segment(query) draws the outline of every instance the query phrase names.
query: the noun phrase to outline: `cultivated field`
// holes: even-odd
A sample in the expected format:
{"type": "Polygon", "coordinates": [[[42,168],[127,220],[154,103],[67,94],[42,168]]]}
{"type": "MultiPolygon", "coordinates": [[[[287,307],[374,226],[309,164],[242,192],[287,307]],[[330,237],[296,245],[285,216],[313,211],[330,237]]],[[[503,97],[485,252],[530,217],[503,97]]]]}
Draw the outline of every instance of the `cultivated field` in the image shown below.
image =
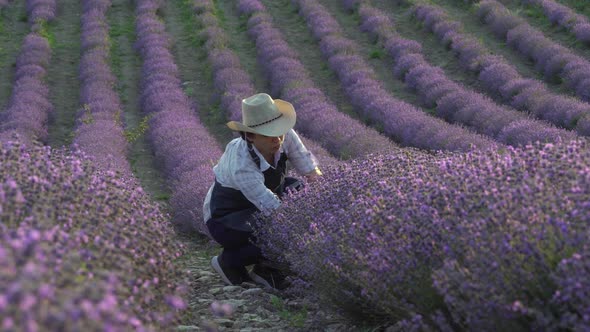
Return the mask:
{"type": "Polygon", "coordinates": [[[71,0],[0,0],[0,326],[7,331],[319,330],[326,331],[590,331],[590,38],[590,6],[579,0],[71,0]],[[295,273],[293,286],[283,293],[254,286],[226,287],[208,263],[221,248],[206,236],[201,204],[214,178],[212,169],[233,135],[224,123],[241,118],[241,100],[260,91],[293,103],[297,112],[296,130],[319,161],[324,177],[289,197],[274,215],[259,218],[258,242],[266,254],[289,264],[295,273]]]}

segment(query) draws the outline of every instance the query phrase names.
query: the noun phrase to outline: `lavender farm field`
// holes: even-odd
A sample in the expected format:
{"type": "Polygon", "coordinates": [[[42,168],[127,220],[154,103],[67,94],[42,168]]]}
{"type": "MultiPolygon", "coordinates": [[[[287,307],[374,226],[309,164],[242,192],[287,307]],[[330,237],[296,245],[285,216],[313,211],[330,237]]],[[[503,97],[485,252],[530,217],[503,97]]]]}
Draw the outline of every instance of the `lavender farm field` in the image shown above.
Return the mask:
{"type": "Polygon", "coordinates": [[[0,0],[0,331],[590,331],[590,46],[589,9],[575,0],[431,0],[0,0]],[[291,267],[292,286],[281,292],[250,283],[228,287],[209,264],[221,247],[209,238],[201,216],[203,199],[214,178],[211,170],[234,135],[224,123],[240,119],[241,99],[261,91],[292,102],[297,111],[296,130],[321,163],[322,178],[285,198],[280,209],[259,218],[255,231],[264,254],[291,267]]]}

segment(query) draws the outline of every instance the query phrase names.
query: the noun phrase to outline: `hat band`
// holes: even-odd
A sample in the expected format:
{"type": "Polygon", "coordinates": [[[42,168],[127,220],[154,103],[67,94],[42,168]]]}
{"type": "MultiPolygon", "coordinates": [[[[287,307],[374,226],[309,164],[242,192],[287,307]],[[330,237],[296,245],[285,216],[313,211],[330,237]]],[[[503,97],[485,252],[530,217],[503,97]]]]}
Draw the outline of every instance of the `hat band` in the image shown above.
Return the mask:
{"type": "Polygon", "coordinates": [[[254,125],[250,125],[247,127],[251,127],[251,128],[260,126],[268,123],[278,119],[283,116],[282,112],[280,115],[274,118],[264,122],[254,125]]]}

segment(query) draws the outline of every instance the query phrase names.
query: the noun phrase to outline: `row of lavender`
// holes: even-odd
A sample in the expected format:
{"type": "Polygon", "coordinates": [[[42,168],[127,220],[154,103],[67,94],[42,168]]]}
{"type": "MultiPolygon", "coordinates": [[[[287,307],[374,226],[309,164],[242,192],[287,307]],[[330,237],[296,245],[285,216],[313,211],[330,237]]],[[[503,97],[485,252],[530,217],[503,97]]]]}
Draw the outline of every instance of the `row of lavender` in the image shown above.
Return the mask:
{"type": "Polygon", "coordinates": [[[73,144],[92,158],[101,168],[119,171],[123,177],[131,177],[132,173],[130,165],[127,159],[128,143],[125,137],[122,122],[122,105],[114,88],[116,80],[110,69],[109,62],[109,28],[106,17],[107,12],[112,3],[107,0],[87,0],[82,2],[83,12],[81,19],[81,59],[79,67],[80,86],[80,101],[83,106],[79,111],[73,144]]]}
{"type": "Polygon", "coordinates": [[[49,91],[45,79],[51,56],[51,48],[47,39],[43,36],[47,22],[55,18],[56,2],[52,0],[48,1],[40,0],[29,0],[26,4],[29,21],[31,25],[31,32],[25,37],[16,61],[13,89],[6,109],[0,116],[0,141],[11,139],[15,134],[30,143],[36,140],[45,141],[47,137],[47,123],[53,108],[49,98],[49,91]]]}
{"type": "MultiPolygon", "coordinates": [[[[324,178],[296,196],[291,196],[277,212],[262,221],[258,237],[266,253],[287,260],[300,277],[301,290],[314,292],[359,318],[373,318],[383,326],[384,321],[394,324],[391,330],[403,331],[462,330],[479,331],[590,330],[590,304],[587,292],[590,287],[590,248],[586,240],[590,233],[590,186],[590,156],[587,140],[488,151],[474,151],[462,154],[424,155],[407,149],[404,153],[358,159],[326,170],[324,178]]],[[[293,0],[311,20],[326,21],[311,0],[293,0]]],[[[240,9],[247,13],[265,10],[257,1],[239,1],[240,9]]],[[[361,7],[361,19],[376,18],[370,7],[361,7]]],[[[320,24],[320,35],[331,29],[330,24],[320,24]]]]}
{"type": "Polygon", "coordinates": [[[553,24],[557,24],[573,32],[577,40],[584,43],[590,43],[590,22],[586,16],[576,13],[575,11],[564,5],[552,0],[522,0],[523,3],[536,5],[541,7],[546,15],[553,24]]]}
{"type": "MultiPolygon", "coordinates": [[[[387,49],[394,60],[395,65],[393,71],[396,76],[402,79],[421,96],[424,103],[431,107],[436,107],[437,115],[451,122],[457,122],[469,126],[479,133],[489,136],[504,144],[517,145],[525,145],[536,141],[551,142],[574,138],[572,133],[552,127],[545,123],[529,119],[523,114],[496,104],[491,100],[447,78],[442,70],[429,64],[422,54],[420,43],[403,38],[396,33],[389,18],[377,9],[363,3],[359,9],[362,24],[361,28],[376,36],[387,49]]],[[[296,1],[311,28],[318,35],[321,28],[320,47],[330,61],[340,56],[351,59],[343,62],[343,66],[334,65],[340,77],[357,81],[348,88],[356,90],[360,74],[346,68],[357,68],[362,75],[372,75],[367,65],[361,67],[356,44],[342,36],[340,29],[325,8],[315,0],[296,1]]],[[[357,7],[346,1],[349,10],[357,7]]],[[[385,91],[378,91],[384,95],[385,91]]]]}
{"type": "Polygon", "coordinates": [[[276,213],[261,221],[257,239],[266,254],[287,261],[300,277],[298,291],[319,295],[329,304],[340,307],[353,320],[365,319],[382,326],[391,325],[390,331],[586,331],[590,329],[590,247],[587,240],[590,235],[590,147],[587,141],[571,141],[552,144],[433,156],[408,152],[352,161],[339,167],[327,168],[321,181],[308,186],[305,191],[290,197],[276,213]]]}
{"type": "Polygon", "coordinates": [[[505,38],[507,44],[534,62],[538,70],[543,72],[547,79],[559,78],[574,90],[575,94],[583,100],[590,101],[590,62],[584,58],[575,54],[567,48],[545,37],[543,33],[530,26],[525,20],[513,14],[500,3],[494,0],[485,0],[477,3],[477,15],[485,24],[489,25],[494,34],[501,38],[505,38]]]}
{"type": "Polygon", "coordinates": [[[461,127],[449,124],[441,120],[430,116],[421,110],[390,95],[381,85],[374,72],[359,53],[356,44],[342,36],[341,28],[338,24],[320,4],[312,1],[295,1],[310,27],[315,38],[320,39],[320,47],[330,66],[336,73],[342,86],[350,101],[363,115],[378,123],[382,124],[386,134],[402,144],[430,150],[466,150],[474,146],[478,148],[486,148],[494,145],[491,140],[475,134],[461,127]]]}
{"type": "MultiPolygon", "coordinates": [[[[129,165],[125,158],[126,146],[118,116],[121,107],[113,90],[114,80],[108,66],[108,30],[105,14],[111,3],[107,0],[88,0],[83,3],[82,27],[81,100],[87,107],[81,113],[73,143],[84,151],[67,152],[38,147],[34,142],[46,138],[49,102],[45,76],[51,50],[46,39],[37,35],[26,37],[25,46],[32,40],[43,46],[35,49],[25,48],[17,61],[16,78],[12,100],[20,103],[17,109],[13,101],[8,111],[7,134],[15,130],[26,143],[26,147],[12,140],[13,135],[6,135],[0,147],[2,169],[0,173],[0,253],[0,323],[3,330],[140,330],[158,330],[177,321],[180,309],[185,308],[186,277],[172,261],[184,251],[177,242],[168,221],[132,177],[129,165]],[[98,163],[99,167],[91,166],[90,159],[98,163]]],[[[39,1],[26,4],[33,29],[46,34],[47,13],[55,13],[56,3],[52,1],[39,1]]]]}
{"type": "Polygon", "coordinates": [[[94,167],[84,155],[38,146],[27,146],[11,141],[0,142],[0,257],[0,329],[7,331],[83,331],[116,330],[157,331],[176,322],[185,303],[182,299],[186,293],[187,277],[173,261],[185,250],[178,243],[166,217],[144,192],[132,181],[124,181],[114,172],[105,172],[94,167]]]}
{"type": "Polygon", "coordinates": [[[417,4],[412,7],[413,15],[424,24],[427,29],[435,34],[440,41],[449,47],[461,61],[463,68],[477,74],[483,88],[493,95],[498,96],[513,107],[517,109],[529,112],[536,117],[550,122],[563,128],[575,130],[578,134],[586,136],[590,135],[590,104],[575,98],[564,96],[550,92],[542,82],[521,76],[515,67],[502,57],[494,54],[483,46],[480,41],[464,32],[460,22],[451,20],[442,8],[432,5],[417,4]]]}
{"type": "Polygon", "coordinates": [[[321,89],[317,88],[304,66],[298,58],[296,53],[287,43],[279,30],[274,28],[272,18],[266,11],[264,6],[257,0],[238,1],[239,12],[248,16],[248,34],[256,43],[258,61],[262,67],[270,83],[270,92],[274,95],[278,95],[292,103],[297,111],[297,129],[323,146],[332,154],[342,159],[357,158],[373,153],[391,153],[401,150],[391,140],[376,131],[340,112],[324,93],[321,89]]]}
{"type": "MultiPolygon", "coordinates": [[[[227,34],[220,25],[219,20],[215,15],[215,6],[212,0],[194,0],[192,8],[202,28],[201,34],[206,38],[205,47],[208,55],[208,59],[213,71],[213,78],[216,91],[216,100],[220,102],[221,109],[225,111],[228,119],[237,121],[241,120],[241,100],[252,95],[256,92],[250,77],[241,66],[239,58],[228,46],[229,43],[227,34]]],[[[323,148],[318,144],[300,135],[300,136],[307,148],[311,150],[318,160],[321,165],[330,165],[339,162],[323,148]]]]}
{"type": "Polygon", "coordinates": [[[222,152],[218,144],[199,120],[191,103],[182,90],[178,69],[170,50],[171,45],[164,24],[156,14],[163,2],[156,0],[143,0],[136,3],[136,30],[137,38],[135,46],[143,60],[141,75],[141,90],[140,101],[142,110],[150,116],[149,121],[148,135],[156,157],[167,179],[172,192],[170,201],[175,226],[181,231],[208,233],[202,219],[202,201],[209,187],[214,180],[211,168],[220,157],[222,152]]]}

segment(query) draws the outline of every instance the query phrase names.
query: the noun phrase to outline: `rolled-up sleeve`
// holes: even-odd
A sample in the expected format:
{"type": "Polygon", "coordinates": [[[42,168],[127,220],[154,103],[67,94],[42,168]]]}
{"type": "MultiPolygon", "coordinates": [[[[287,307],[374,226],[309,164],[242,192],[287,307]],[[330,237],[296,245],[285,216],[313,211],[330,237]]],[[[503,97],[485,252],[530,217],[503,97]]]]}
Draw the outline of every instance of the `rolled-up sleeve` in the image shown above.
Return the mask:
{"type": "Polygon", "coordinates": [[[298,173],[302,175],[307,174],[313,171],[318,165],[317,161],[315,157],[305,146],[295,131],[292,128],[285,136],[285,140],[283,146],[288,156],[289,160],[292,164],[298,173]]]}

